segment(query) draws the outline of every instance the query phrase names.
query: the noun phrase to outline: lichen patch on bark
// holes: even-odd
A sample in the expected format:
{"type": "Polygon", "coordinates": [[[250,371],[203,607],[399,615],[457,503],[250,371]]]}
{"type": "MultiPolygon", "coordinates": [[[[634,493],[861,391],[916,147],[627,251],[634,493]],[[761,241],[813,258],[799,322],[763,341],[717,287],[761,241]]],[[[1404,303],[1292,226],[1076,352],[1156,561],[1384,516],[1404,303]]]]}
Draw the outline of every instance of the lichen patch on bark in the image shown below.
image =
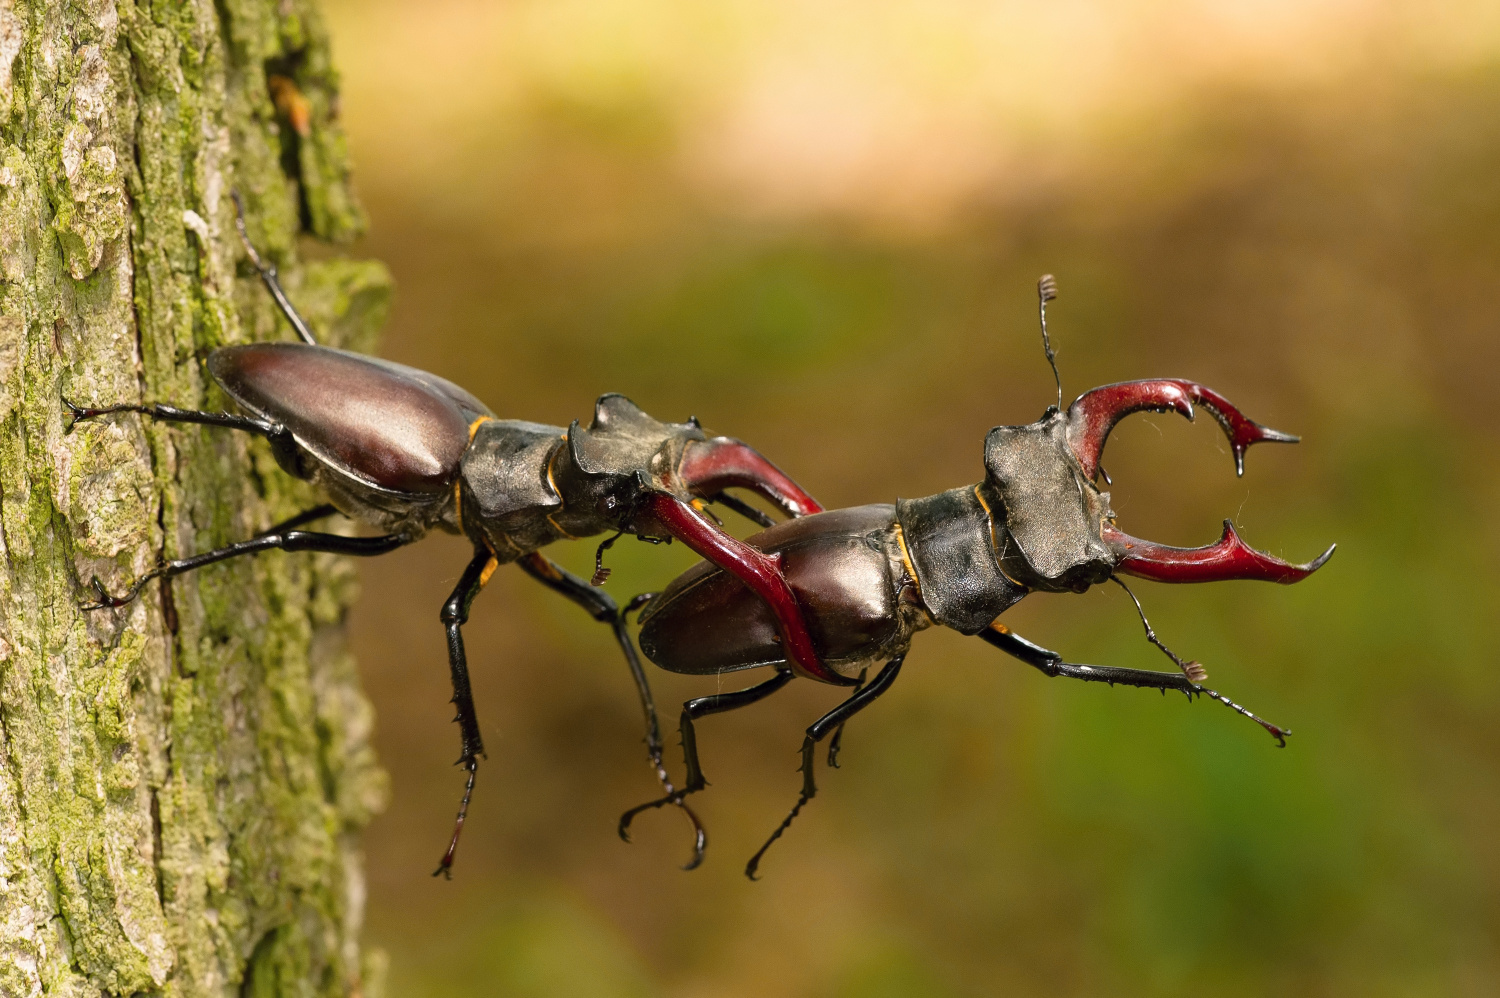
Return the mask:
{"type": "Polygon", "coordinates": [[[158,561],[238,540],[317,501],[307,487],[278,473],[263,444],[223,430],[156,424],[130,414],[68,428],[60,398],[86,403],[150,400],[191,407],[224,407],[201,362],[219,344],[287,336],[235,239],[230,189],[245,195],[251,231],[313,323],[331,342],[370,347],[387,308],[390,280],[378,263],[341,261],[299,265],[297,238],[350,239],[364,224],[348,186],[347,154],[333,114],[336,81],[317,8],[305,0],[185,0],[179,3],[0,0],[0,566],[0,995],[372,995],[364,970],[381,964],[358,944],[363,885],[355,836],[384,800],[384,781],[368,744],[372,720],[341,630],[354,588],[350,566],[330,556],[276,554],[226,563],[147,589],[130,607],[87,614],[77,608],[91,577],[118,591],[158,561]],[[265,79],[268,63],[289,76],[307,102],[306,136],[279,119],[265,79]]]}

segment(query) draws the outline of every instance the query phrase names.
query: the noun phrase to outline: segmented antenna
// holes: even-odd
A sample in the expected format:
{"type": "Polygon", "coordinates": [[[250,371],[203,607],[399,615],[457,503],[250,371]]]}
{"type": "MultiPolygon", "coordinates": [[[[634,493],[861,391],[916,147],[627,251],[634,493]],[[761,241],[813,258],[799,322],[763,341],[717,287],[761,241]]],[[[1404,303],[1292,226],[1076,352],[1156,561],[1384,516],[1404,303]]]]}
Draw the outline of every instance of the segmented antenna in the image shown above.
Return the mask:
{"type": "Polygon", "coordinates": [[[1046,310],[1047,302],[1057,299],[1057,286],[1055,276],[1044,273],[1038,281],[1039,310],[1041,330],[1046,358],[1053,371],[1057,387],[1057,409],[1062,411],[1063,395],[1059,372],[1056,364],[1055,353],[1051,346],[1046,323],[1046,310]]]}

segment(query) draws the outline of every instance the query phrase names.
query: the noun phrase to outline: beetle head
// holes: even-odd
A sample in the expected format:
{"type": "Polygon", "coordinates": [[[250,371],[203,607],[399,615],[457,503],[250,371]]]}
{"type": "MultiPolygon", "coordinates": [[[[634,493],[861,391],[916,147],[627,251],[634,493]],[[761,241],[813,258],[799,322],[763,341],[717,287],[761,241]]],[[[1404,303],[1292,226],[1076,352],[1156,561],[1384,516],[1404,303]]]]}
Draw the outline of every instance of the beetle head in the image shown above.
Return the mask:
{"type": "Polygon", "coordinates": [[[1067,420],[1052,406],[1039,422],[1023,426],[997,426],[990,431],[985,440],[986,490],[993,515],[1005,525],[998,557],[1007,574],[1030,588],[1057,591],[1081,591],[1108,578],[1117,559],[1102,537],[1103,525],[1113,517],[1108,494],[1098,490],[1067,444],[1067,420]]]}
{"type": "Polygon", "coordinates": [[[662,486],[689,443],[706,439],[696,421],[683,424],[660,422],[645,413],[621,394],[607,394],[599,398],[592,423],[587,428],[574,421],[567,430],[564,456],[551,470],[566,505],[574,510],[588,511],[586,523],[574,524],[592,532],[608,529],[622,529],[632,533],[642,533],[635,520],[643,493],[662,486]]]}
{"type": "Polygon", "coordinates": [[[1230,440],[1238,474],[1243,472],[1245,450],[1259,442],[1297,443],[1297,437],[1264,427],[1248,418],[1219,394],[1194,382],[1177,379],[1155,379],[1112,384],[1084,393],[1063,414],[1052,408],[1035,424],[992,428],[986,440],[986,490],[1001,508],[994,511],[1008,533],[999,556],[1006,571],[1031,588],[1080,591],[1119,572],[1164,582],[1195,582],[1247,579],[1292,583],[1308,576],[1331,557],[1333,546],[1315,561],[1298,566],[1250,548],[1242,542],[1227,520],[1220,541],[1200,548],[1174,548],[1134,538],[1115,527],[1108,494],[1095,488],[1103,446],[1111,429],[1122,417],[1137,411],[1177,411],[1191,420],[1198,404],[1212,413],[1230,440]]]}

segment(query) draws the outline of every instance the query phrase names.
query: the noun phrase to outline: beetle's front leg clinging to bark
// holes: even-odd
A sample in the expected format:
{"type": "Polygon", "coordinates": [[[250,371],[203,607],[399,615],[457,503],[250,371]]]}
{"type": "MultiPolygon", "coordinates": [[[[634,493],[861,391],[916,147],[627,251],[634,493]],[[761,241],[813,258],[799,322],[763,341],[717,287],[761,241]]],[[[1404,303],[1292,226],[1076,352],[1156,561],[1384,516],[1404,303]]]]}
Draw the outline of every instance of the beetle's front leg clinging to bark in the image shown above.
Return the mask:
{"type": "MultiPolygon", "coordinates": [[[[138,597],[146,583],[157,578],[169,578],[231,558],[272,550],[321,552],[363,557],[371,557],[388,553],[410,542],[412,538],[403,534],[393,534],[374,537],[354,537],[289,529],[278,526],[253,538],[200,554],[164,563],[140,576],[123,596],[111,596],[96,576],[90,584],[98,599],[80,605],[80,609],[87,611],[124,606],[138,597]]],[[[327,515],[322,506],[290,519],[287,524],[308,522],[311,514],[327,515]]]]}
{"type": "Polygon", "coordinates": [[[126,403],[100,407],[81,407],[63,397],[62,402],[72,416],[72,421],[65,432],[70,433],[79,423],[95,419],[100,416],[123,412],[139,413],[159,421],[197,424],[243,431],[266,437],[279,466],[295,477],[304,478],[308,477],[299,460],[297,443],[291,433],[278,422],[230,413],[188,410],[157,403],[126,403]]]}

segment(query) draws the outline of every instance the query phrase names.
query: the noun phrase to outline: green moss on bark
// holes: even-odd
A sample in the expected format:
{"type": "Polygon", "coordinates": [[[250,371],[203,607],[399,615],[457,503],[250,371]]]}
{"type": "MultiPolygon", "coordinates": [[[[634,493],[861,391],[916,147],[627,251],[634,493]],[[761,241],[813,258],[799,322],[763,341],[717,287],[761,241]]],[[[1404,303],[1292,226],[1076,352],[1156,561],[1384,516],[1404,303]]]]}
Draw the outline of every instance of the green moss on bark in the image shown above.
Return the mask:
{"type": "Polygon", "coordinates": [[[0,2],[0,558],[0,995],[371,994],[362,967],[380,965],[359,952],[357,832],[381,804],[384,783],[368,744],[371,717],[342,637],[342,618],[355,593],[350,567],[330,556],[276,555],[225,564],[148,589],[130,608],[84,615],[76,607],[92,575],[116,591],[160,559],[225,544],[316,502],[305,486],[277,473],[262,443],[230,433],[118,418],[65,431],[59,397],[106,402],[146,399],[221,407],[201,362],[219,344],[285,336],[285,327],[241,259],[229,191],[246,196],[253,232],[327,341],[369,347],[386,312],[390,281],[379,264],[336,261],[302,268],[295,255],[300,233],[347,241],[364,223],[351,194],[327,42],[317,10],[302,0],[0,2]],[[268,66],[292,78],[311,110],[305,136],[271,103],[268,66]]]}

